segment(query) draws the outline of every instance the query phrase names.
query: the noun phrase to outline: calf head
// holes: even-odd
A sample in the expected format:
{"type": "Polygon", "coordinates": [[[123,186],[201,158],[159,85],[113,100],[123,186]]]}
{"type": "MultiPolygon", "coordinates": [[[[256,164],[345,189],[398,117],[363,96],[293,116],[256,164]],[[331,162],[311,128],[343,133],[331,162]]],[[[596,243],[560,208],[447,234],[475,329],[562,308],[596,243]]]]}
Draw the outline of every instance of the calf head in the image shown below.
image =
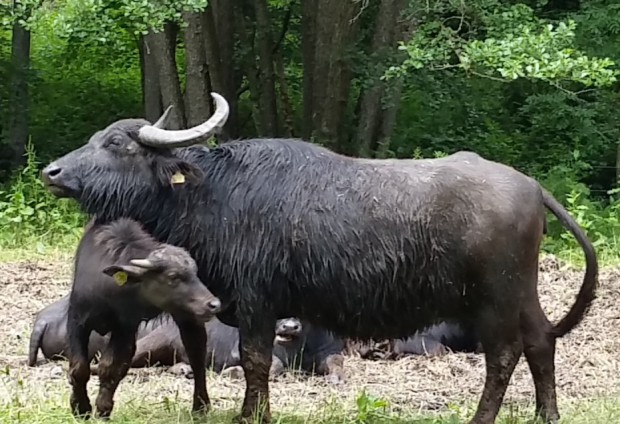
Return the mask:
{"type": "Polygon", "coordinates": [[[276,331],[275,344],[285,347],[289,347],[297,344],[302,340],[303,326],[299,319],[295,318],[287,318],[276,321],[276,331]]]}
{"type": "Polygon", "coordinates": [[[197,265],[187,251],[179,247],[168,245],[164,245],[153,251],[145,258],[135,258],[129,261],[129,264],[116,264],[106,267],[103,272],[113,277],[118,285],[138,285],[140,295],[153,305],[167,312],[175,314],[188,316],[200,322],[205,322],[211,319],[221,308],[221,301],[212,294],[200,280],[197,275],[197,265]]]}

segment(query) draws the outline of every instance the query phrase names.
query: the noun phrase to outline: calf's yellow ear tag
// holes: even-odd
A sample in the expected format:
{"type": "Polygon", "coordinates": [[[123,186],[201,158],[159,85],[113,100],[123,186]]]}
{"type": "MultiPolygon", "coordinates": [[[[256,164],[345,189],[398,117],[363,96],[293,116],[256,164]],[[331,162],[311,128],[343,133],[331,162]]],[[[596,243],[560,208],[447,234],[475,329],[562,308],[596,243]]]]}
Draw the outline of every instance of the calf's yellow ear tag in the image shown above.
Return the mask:
{"type": "Polygon", "coordinates": [[[128,277],[127,273],[122,271],[117,271],[113,276],[114,279],[117,285],[122,286],[126,284],[128,279],[128,277]]]}
{"type": "Polygon", "coordinates": [[[176,173],[172,175],[171,180],[172,184],[183,184],[185,181],[185,176],[179,171],[176,172],[176,173]]]}

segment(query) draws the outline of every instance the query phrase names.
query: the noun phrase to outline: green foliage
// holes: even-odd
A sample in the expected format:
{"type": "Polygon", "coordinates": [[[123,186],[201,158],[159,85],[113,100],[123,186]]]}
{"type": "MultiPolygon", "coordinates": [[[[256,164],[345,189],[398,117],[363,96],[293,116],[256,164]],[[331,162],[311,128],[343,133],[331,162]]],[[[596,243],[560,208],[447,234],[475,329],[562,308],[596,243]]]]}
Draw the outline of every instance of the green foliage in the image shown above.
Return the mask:
{"type": "Polygon", "coordinates": [[[383,399],[377,398],[367,394],[365,390],[363,390],[356,399],[357,411],[355,421],[356,424],[366,424],[371,422],[375,422],[379,419],[389,417],[385,410],[389,407],[389,402],[383,399]]]}
{"type": "Polygon", "coordinates": [[[480,29],[471,27],[465,32],[463,26],[466,16],[462,15],[461,23],[456,29],[438,20],[427,21],[417,30],[411,40],[401,43],[400,49],[406,51],[408,56],[401,66],[396,66],[389,69],[387,76],[402,75],[410,69],[439,69],[458,68],[475,75],[490,78],[500,78],[506,81],[524,78],[558,84],[565,82],[576,82],[588,86],[608,86],[616,81],[618,70],[613,68],[614,62],[608,58],[591,58],[574,47],[576,24],[574,20],[562,21],[555,25],[535,16],[533,10],[524,4],[518,4],[505,9],[491,1],[487,9],[478,10],[480,23],[484,29],[484,39],[470,39],[480,29]]]}
{"type": "Polygon", "coordinates": [[[39,177],[39,164],[30,143],[27,150],[27,162],[24,168],[18,172],[4,190],[0,190],[0,226],[3,230],[0,234],[0,248],[21,248],[29,246],[42,254],[46,247],[53,244],[76,241],[80,234],[85,221],[74,202],[59,200],[50,194],[39,177]]]}

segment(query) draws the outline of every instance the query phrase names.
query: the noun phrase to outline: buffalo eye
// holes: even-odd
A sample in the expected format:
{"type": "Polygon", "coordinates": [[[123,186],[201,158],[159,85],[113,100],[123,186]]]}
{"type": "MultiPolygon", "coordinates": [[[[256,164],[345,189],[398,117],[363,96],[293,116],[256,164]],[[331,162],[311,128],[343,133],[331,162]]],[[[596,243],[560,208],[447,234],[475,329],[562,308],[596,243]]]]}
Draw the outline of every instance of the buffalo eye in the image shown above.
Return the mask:
{"type": "Polygon", "coordinates": [[[116,137],[111,137],[107,139],[104,145],[104,147],[109,148],[109,147],[116,148],[120,147],[122,144],[122,140],[120,137],[114,136],[116,137]]]}

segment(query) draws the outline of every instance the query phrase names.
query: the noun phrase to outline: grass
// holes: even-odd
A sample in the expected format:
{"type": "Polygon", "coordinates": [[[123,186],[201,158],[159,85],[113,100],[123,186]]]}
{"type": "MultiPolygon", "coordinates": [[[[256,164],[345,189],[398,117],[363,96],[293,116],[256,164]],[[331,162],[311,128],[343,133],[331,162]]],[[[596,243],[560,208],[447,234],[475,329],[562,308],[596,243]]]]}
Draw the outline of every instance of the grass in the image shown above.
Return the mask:
{"type": "MultiPolygon", "coordinates": [[[[453,407],[447,411],[437,414],[423,414],[412,411],[395,411],[390,409],[387,401],[369,398],[362,391],[354,408],[349,405],[344,405],[336,399],[308,413],[301,411],[281,413],[274,409],[273,422],[285,424],[406,424],[454,424],[467,423],[473,414],[473,405],[465,408],[453,407]]],[[[189,412],[189,400],[176,398],[164,397],[160,402],[151,403],[137,398],[130,398],[125,402],[117,402],[112,417],[112,422],[119,424],[188,424],[193,423],[230,424],[239,409],[229,409],[225,410],[215,407],[206,416],[189,412]]],[[[46,398],[33,402],[28,396],[28,389],[24,388],[9,404],[0,406],[0,423],[55,424],[85,422],[73,418],[68,407],[68,390],[46,391],[46,398]]],[[[589,401],[583,401],[561,405],[561,424],[599,424],[620,422],[620,401],[616,399],[600,399],[589,401]]],[[[497,424],[529,424],[533,422],[533,407],[508,405],[501,410],[497,424]]]]}

